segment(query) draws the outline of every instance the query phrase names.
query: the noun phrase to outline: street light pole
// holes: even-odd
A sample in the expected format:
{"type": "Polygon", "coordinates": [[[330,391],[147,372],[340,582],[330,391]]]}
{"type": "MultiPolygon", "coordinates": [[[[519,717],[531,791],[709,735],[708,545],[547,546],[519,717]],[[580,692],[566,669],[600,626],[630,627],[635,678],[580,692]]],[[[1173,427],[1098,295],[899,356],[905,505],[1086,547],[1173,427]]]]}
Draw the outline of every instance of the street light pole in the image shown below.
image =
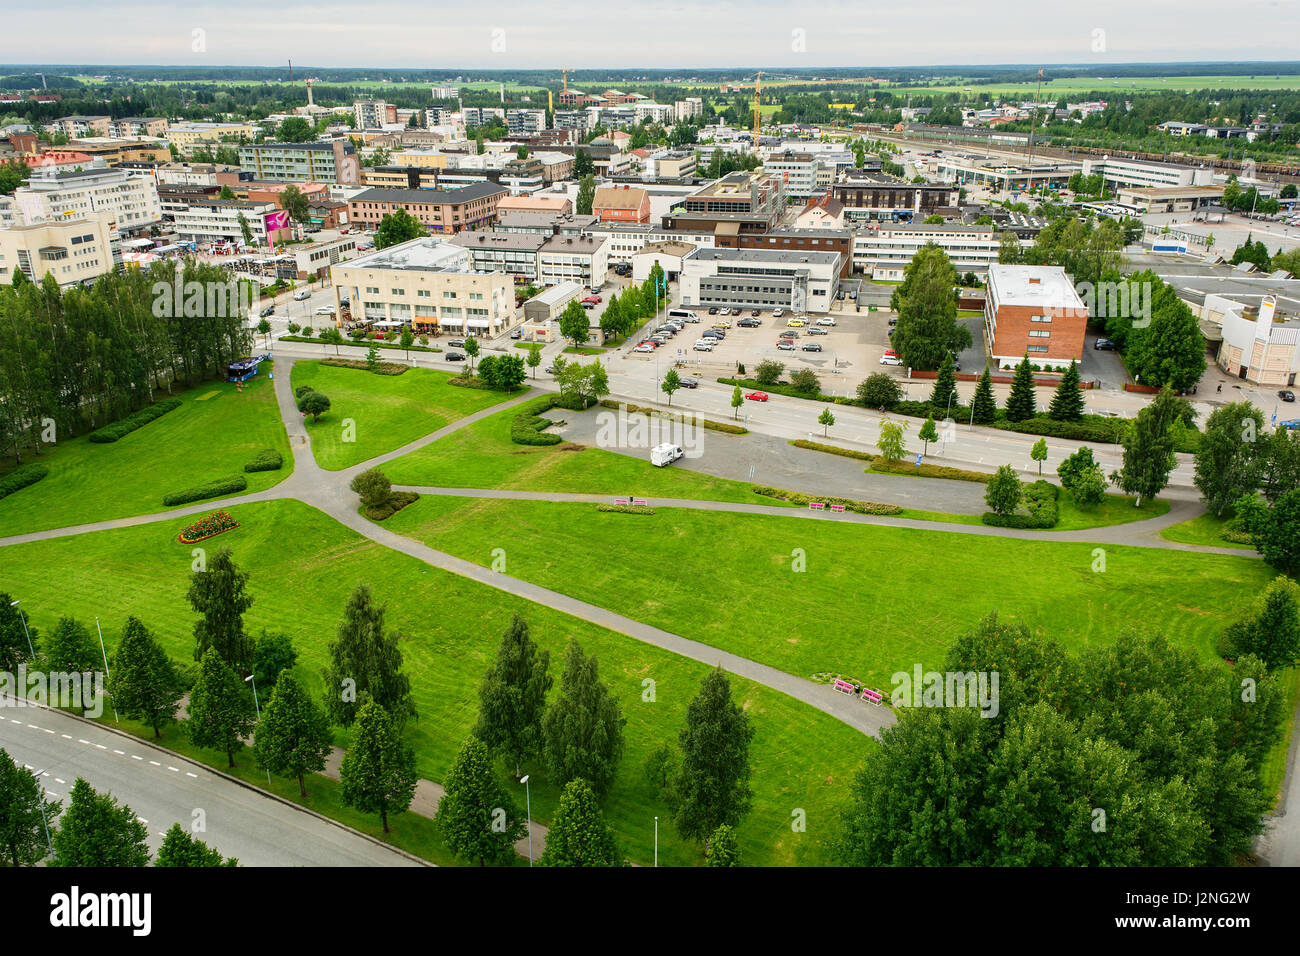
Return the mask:
{"type": "Polygon", "coordinates": [[[658,818],[657,814],[654,818],[654,867],[657,868],[658,842],[658,818]]]}
{"type": "Polygon", "coordinates": [[[48,825],[48,821],[45,810],[44,789],[40,782],[40,778],[46,773],[45,769],[37,772],[33,775],[41,791],[38,795],[38,803],[40,807],[50,857],[54,857],[54,851],[48,825]]]}
{"type": "MultiPolygon", "coordinates": [[[[260,723],[260,705],[257,694],[254,673],[250,673],[245,682],[251,682],[254,694],[255,706],[258,720],[260,723]]],[[[269,768],[267,768],[267,774],[268,786],[272,784],[269,768]]]]}
{"type": "Polygon", "coordinates": [[[524,775],[520,781],[526,787],[526,818],[529,846],[529,861],[530,869],[533,865],[533,845],[531,827],[531,814],[530,791],[529,785],[530,775],[524,775]]]}
{"type": "MultiPolygon", "coordinates": [[[[99,619],[97,615],[96,622],[105,668],[105,678],[106,682],[111,681],[111,677],[107,660],[105,646],[102,634],[102,629],[99,619]]],[[[119,718],[114,702],[114,707],[115,723],[120,723],[119,718]]]]}
{"type": "Polygon", "coordinates": [[[23,629],[29,645],[29,652],[32,659],[35,659],[34,649],[25,619],[25,615],[22,609],[20,600],[11,601],[11,606],[17,607],[20,615],[20,619],[23,624],[23,629]]]}

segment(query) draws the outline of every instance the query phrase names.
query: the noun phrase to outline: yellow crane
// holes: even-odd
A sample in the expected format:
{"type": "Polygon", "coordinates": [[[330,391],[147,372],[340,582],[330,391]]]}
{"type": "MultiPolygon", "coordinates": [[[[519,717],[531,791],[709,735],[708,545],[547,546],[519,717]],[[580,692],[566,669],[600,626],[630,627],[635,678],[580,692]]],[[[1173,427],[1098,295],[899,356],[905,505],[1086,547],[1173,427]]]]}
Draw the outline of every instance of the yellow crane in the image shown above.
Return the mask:
{"type": "Polygon", "coordinates": [[[577,72],[572,68],[562,68],[563,88],[563,92],[567,94],[567,76],[568,72],[577,72]]]}
{"type": "Polygon", "coordinates": [[[757,72],[754,90],[754,125],[753,134],[754,146],[757,147],[758,143],[761,118],[761,80],[762,72],[757,72]]]}

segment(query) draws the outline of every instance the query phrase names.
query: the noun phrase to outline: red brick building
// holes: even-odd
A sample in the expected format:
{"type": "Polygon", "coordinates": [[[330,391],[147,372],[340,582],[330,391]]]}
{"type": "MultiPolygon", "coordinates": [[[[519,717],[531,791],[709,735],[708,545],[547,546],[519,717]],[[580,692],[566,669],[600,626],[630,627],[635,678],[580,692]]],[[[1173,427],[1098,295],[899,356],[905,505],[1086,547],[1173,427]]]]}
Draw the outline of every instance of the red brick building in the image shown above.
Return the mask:
{"type": "Polygon", "coordinates": [[[987,350],[999,369],[1014,368],[1027,354],[1031,363],[1044,368],[1065,369],[1073,361],[1080,361],[1083,355],[1088,310],[1063,268],[1054,266],[994,265],[989,268],[984,310],[984,331],[987,350]]]}

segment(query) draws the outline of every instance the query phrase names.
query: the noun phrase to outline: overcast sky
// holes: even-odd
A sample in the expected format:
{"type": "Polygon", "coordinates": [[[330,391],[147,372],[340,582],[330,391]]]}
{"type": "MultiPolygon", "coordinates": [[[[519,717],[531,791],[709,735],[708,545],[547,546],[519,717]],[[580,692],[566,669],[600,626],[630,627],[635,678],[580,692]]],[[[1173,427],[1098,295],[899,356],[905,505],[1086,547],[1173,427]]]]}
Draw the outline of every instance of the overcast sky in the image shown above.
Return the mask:
{"type": "Polygon", "coordinates": [[[1139,61],[1293,60],[1300,54],[1300,0],[1093,0],[1087,3],[1052,0],[894,0],[890,4],[852,0],[703,0],[691,3],[678,0],[520,0],[348,3],[325,0],[308,4],[237,0],[215,4],[163,4],[98,0],[50,0],[8,6],[0,38],[0,63],[224,65],[278,65],[290,59],[297,65],[447,69],[571,68],[804,67],[1022,63],[1121,63],[1139,61]]]}

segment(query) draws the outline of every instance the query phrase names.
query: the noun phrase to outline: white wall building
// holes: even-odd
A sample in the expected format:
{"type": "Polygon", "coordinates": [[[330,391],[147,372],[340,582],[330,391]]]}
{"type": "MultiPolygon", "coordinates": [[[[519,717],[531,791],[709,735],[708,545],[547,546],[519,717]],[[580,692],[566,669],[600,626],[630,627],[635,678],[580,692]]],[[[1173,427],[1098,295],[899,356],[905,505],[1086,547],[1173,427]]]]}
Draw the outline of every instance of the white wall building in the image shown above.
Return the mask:
{"type": "Polygon", "coordinates": [[[27,184],[15,191],[13,205],[16,212],[16,220],[27,224],[69,218],[92,218],[101,213],[109,213],[117,229],[124,234],[151,226],[161,221],[161,206],[152,174],[134,175],[122,168],[92,168],[77,171],[33,173],[27,184]]]}
{"type": "Polygon", "coordinates": [[[842,261],[840,254],[835,252],[780,251],[749,249],[712,248],[696,250],[683,257],[679,288],[682,306],[738,306],[744,308],[782,308],[800,312],[828,312],[839,277],[842,261]]]}

